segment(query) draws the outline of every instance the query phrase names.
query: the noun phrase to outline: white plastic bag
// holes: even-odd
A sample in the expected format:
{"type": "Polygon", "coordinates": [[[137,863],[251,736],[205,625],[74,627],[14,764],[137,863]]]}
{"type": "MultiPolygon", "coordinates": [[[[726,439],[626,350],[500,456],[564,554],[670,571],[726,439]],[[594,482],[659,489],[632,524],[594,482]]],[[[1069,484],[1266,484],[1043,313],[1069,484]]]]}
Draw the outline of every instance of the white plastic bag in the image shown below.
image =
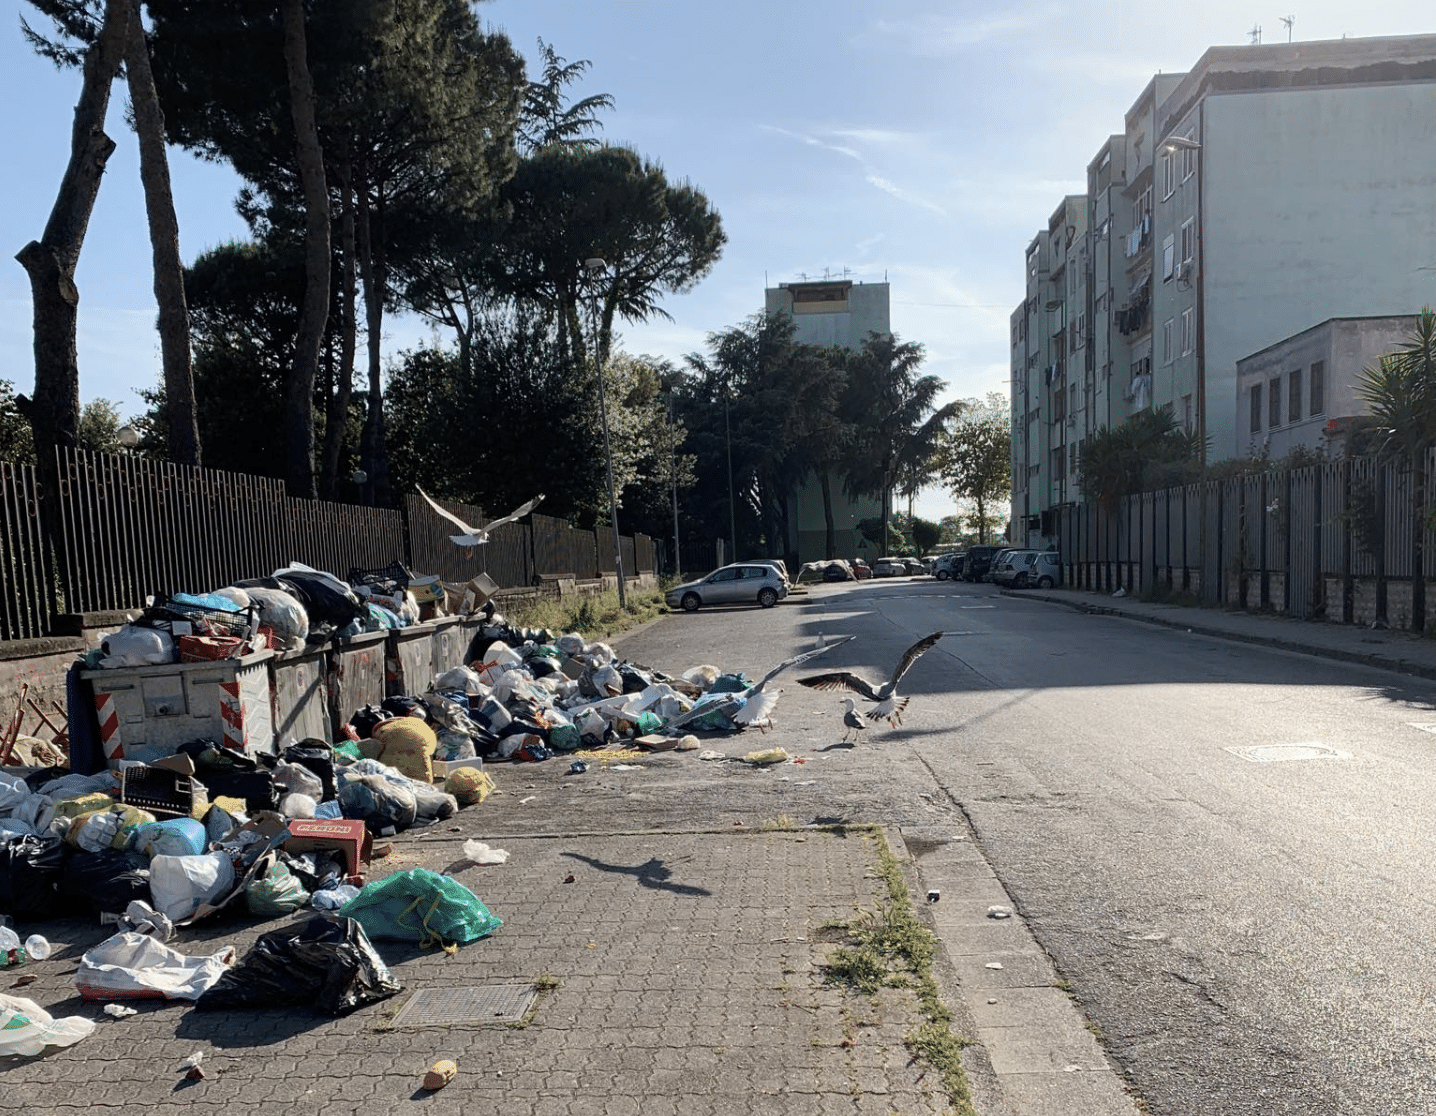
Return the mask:
{"type": "Polygon", "coordinates": [[[171,1000],[197,1000],[203,992],[217,982],[235,959],[235,949],[229,945],[209,956],[187,956],[140,932],[117,933],[82,955],[74,982],[81,997],[94,1000],[166,999],[171,1000]]]}
{"type": "Polygon", "coordinates": [[[308,796],[317,802],[324,798],[324,788],[322,780],[308,768],[300,764],[281,761],[275,768],[272,777],[273,784],[285,791],[308,796]]]}
{"type": "Polygon", "coordinates": [[[195,856],[155,856],[150,863],[150,890],[155,907],[174,923],[179,924],[192,917],[202,904],[223,896],[233,887],[235,880],[232,862],[227,854],[221,852],[195,856]]]}
{"type": "Polygon", "coordinates": [[[100,643],[102,657],[97,665],[101,668],[134,667],[138,666],[168,664],[175,661],[175,642],[169,633],[158,629],[129,625],[125,625],[113,634],[102,636],[100,643]]]}
{"type": "Polygon", "coordinates": [[[79,1017],[54,1018],[32,1000],[0,994],[0,1058],[15,1056],[38,1056],[48,1047],[67,1047],[88,1036],[96,1028],[93,1021],[79,1017]]]}

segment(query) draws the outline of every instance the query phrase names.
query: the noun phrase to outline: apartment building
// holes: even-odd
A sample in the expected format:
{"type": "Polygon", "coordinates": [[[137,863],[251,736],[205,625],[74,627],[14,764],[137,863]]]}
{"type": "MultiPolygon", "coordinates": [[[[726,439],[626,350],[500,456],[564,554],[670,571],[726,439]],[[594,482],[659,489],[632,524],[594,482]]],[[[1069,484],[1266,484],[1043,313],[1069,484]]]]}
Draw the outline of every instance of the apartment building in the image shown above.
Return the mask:
{"type": "MultiPolygon", "coordinates": [[[[1156,75],[1127,112],[1122,133],[1108,138],[1087,168],[1089,307],[1082,360],[1093,379],[1078,395],[1091,409],[1077,414],[1067,446],[1146,407],[1170,407],[1176,419],[1205,438],[1209,462],[1242,455],[1250,449],[1250,394],[1239,391],[1238,361],[1333,318],[1407,316],[1436,298],[1436,120],[1436,35],[1211,48],[1187,74],[1156,75]]],[[[1040,409],[1049,425],[1072,418],[1044,384],[1041,399],[1027,399],[1020,419],[1014,394],[1014,477],[1023,474],[1023,538],[1034,544],[1049,538],[1040,516],[1075,487],[1070,448],[1061,473],[1051,449],[1062,432],[1032,432],[1030,414],[1040,409]]],[[[1023,321],[1032,321],[1033,249],[1029,244],[1023,321]]],[[[1014,389],[1021,359],[1014,339],[1014,389]]]]}

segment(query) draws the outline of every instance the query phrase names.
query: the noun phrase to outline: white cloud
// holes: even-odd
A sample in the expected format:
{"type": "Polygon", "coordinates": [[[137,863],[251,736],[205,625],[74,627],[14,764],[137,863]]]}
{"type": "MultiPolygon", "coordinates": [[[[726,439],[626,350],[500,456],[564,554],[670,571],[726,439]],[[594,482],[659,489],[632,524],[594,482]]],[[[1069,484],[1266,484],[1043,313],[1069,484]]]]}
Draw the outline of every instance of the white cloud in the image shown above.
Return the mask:
{"type": "Polygon", "coordinates": [[[1056,12],[1053,6],[1035,6],[1026,10],[1010,11],[1002,15],[975,19],[967,15],[934,15],[921,19],[899,21],[880,19],[869,26],[871,31],[900,41],[914,54],[928,57],[964,53],[974,46],[1022,37],[1044,22],[1056,12]]]}

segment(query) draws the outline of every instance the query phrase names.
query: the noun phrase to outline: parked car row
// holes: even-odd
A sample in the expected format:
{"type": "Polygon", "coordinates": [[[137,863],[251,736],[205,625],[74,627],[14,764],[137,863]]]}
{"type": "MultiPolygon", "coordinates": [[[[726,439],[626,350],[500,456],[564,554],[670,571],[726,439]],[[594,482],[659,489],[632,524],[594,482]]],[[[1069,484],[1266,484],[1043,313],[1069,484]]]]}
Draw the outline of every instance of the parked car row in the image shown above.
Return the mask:
{"type": "Polygon", "coordinates": [[[920,559],[899,557],[879,557],[872,567],[874,577],[914,576],[926,574],[927,569],[920,559]]]}
{"type": "Polygon", "coordinates": [[[1062,584],[1060,557],[1056,552],[1014,548],[1004,548],[993,545],[975,545],[964,553],[944,555],[936,559],[931,572],[939,580],[987,581],[1016,588],[1034,587],[1049,588],[1062,584]]]}

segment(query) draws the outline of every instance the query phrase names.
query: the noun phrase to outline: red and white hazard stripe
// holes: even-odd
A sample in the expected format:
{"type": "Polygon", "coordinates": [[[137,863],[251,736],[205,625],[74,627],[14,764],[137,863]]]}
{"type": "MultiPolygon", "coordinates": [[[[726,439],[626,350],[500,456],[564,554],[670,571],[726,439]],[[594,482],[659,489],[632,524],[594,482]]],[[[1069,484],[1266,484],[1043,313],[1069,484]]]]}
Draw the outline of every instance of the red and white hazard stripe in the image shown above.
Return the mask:
{"type": "Polygon", "coordinates": [[[223,725],[224,746],[243,752],[245,751],[244,715],[240,692],[240,685],[237,680],[218,684],[222,695],[220,699],[220,712],[223,725]]]}
{"type": "Polygon", "coordinates": [[[96,691],[95,696],[102,749],[108,763],[112,764],[124,757],[123,740],[119,732],[119,717],[112,693],[96,691]]]}

